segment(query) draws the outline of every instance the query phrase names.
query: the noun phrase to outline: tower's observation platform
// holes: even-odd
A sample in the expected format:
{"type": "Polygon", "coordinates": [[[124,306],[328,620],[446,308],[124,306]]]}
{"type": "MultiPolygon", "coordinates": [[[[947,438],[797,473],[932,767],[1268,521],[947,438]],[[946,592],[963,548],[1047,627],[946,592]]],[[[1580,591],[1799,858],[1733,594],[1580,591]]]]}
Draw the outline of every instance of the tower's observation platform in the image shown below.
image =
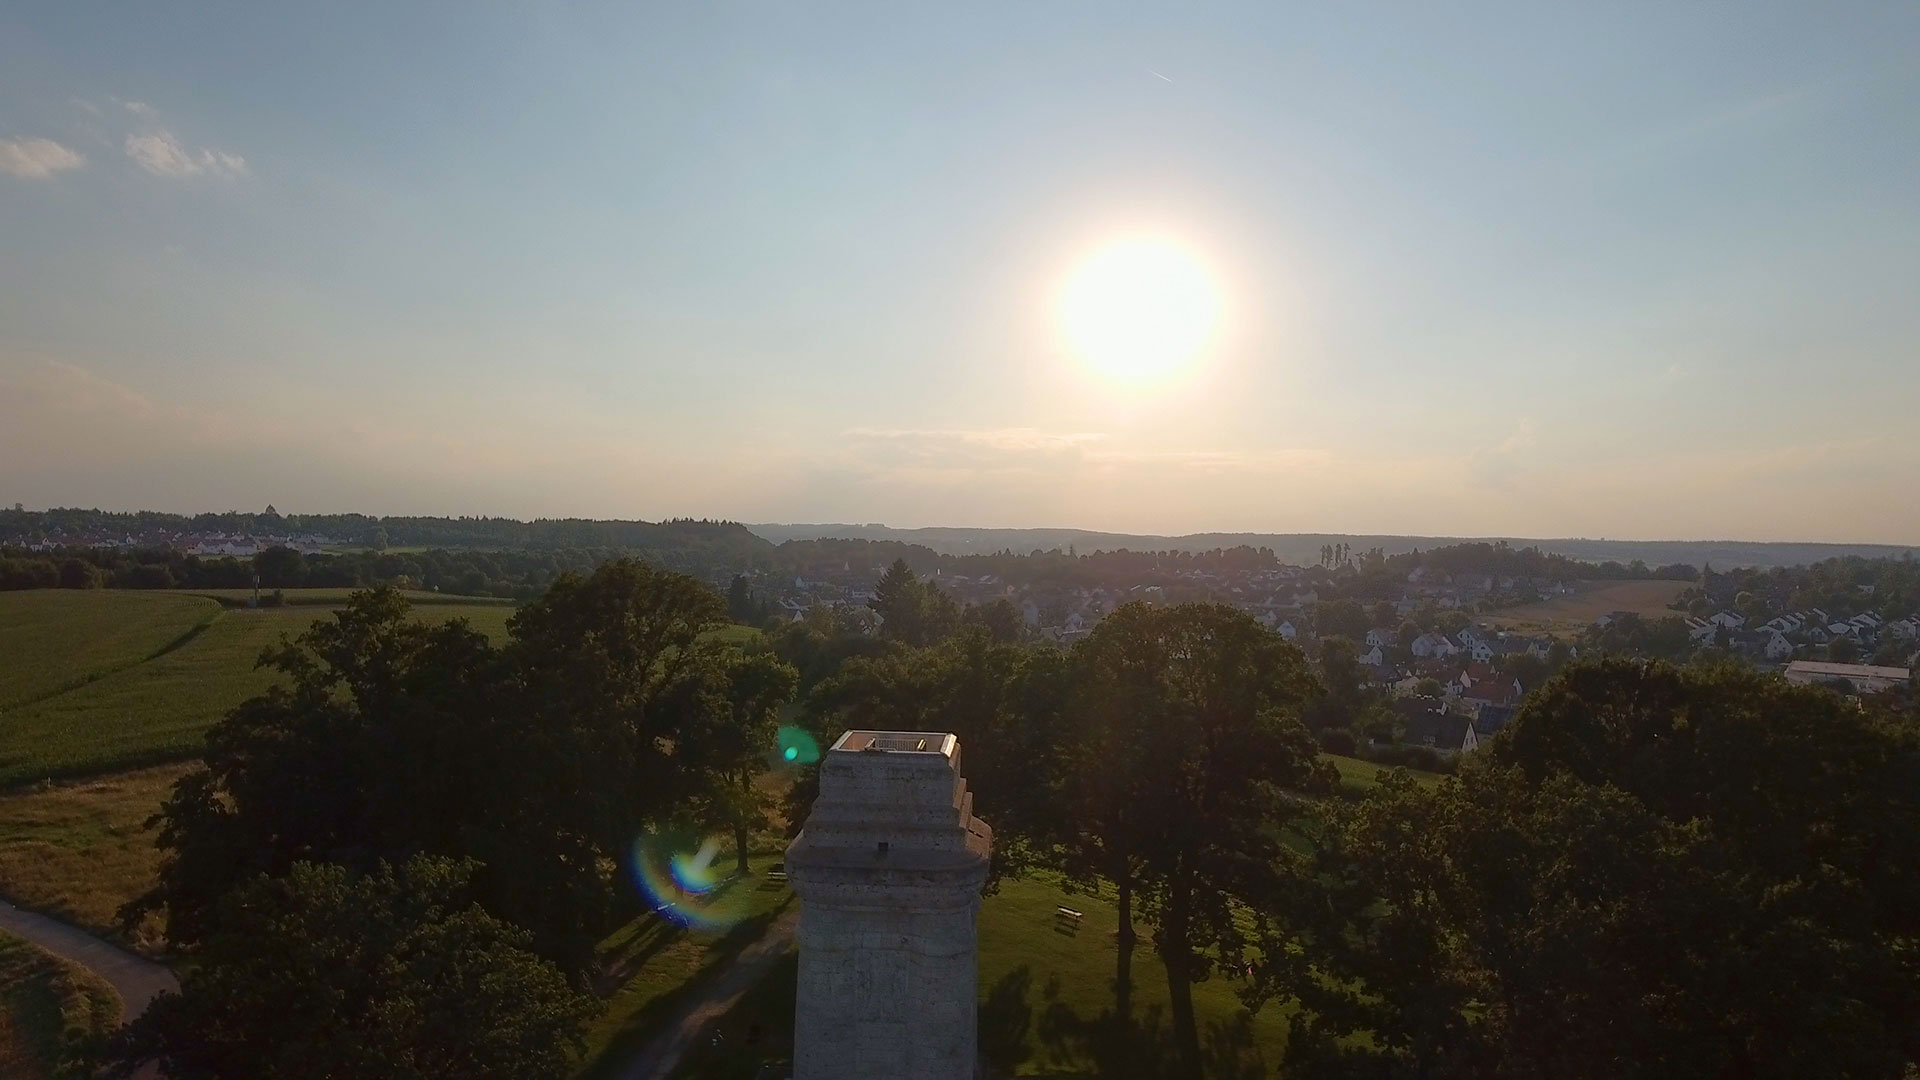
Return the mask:
{"type": "Polygon", "coordinates": [[[795,1036],[795,1080],[879,1080],[972,1080],[975,1068],[977,977],[976,922],[991,846],[991,830],[972,814],[972,797],[961,774],[959,741],[950,733],[849,731],[822,757],[819,796],[786,857],[790,879],[802,903],[795,1036]]]}

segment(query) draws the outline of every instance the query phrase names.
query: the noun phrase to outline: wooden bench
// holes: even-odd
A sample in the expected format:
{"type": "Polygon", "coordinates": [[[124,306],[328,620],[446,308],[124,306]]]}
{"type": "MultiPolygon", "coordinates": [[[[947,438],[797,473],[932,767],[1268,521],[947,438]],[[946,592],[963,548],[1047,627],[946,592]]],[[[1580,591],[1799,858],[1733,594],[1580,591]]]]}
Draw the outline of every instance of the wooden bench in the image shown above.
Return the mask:
{"type": "Polygon", "coordinates": [[[1084,913],[1064,906],[1056,906],[1056,918],[1067,919],[1077,922],[1082,919],[1084,913]]]}

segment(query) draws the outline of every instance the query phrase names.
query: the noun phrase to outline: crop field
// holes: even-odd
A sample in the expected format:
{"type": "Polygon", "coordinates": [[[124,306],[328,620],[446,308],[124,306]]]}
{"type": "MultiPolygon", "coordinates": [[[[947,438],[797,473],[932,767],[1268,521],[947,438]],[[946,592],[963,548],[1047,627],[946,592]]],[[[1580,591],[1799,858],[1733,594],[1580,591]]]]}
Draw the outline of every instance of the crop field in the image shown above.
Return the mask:
{"type": "MultiPolygon", "coordinates": [[[[0,712],[0,790],[45,779],[91,775],[190,757],[207,727],[233,706],[265,689],[277,675],[254,668],[261,652],[285,636],[295,636],[328,612],[318,606],[223,611],[203,599],[210,616],[198,631],[170,650],[137,660],[144,643],[180,636],[181,616],[172,604],[119,610],[126,622],[155,624],[144,631],[129,626],[113,632],[136,644],[118,650],[78,649],[78,664],[51,649],[20,663],[10,651],[0,663],[15,684],[67,688],[0,712]],[[137,659],[130,665],[111,667],[112,657],[137,659]]],[[[104,618],[93,593],[78,590],[0,594],[0,639],[13,635],[15,625],[40,627],[37,632],[83,642],[104,618]],[[24,604],[18,597],[52,597],[24,604]],[[66,603],[64,621],[57,608],[66,603]]],[[[423,621],[463,618],[495,640],[503,639],[513,608],[495,605],[421,605],[414,610],[423,621]]]]}
{"type": "Polygon", "coordinates": [[[1667,607],[1690,583],[1680,581],[1641,580],[1583,582],[1578,592],[1530,604],[1501,610],[1482,617],[1484,622],[1501,629],[1564,636],[1575,635],[1601,616],[1618,611],[1632,612],[1647,618],[1659,618],[1679,613],[1667,607]]]}
{"type": "MultiPolygon", "coordinates": [[[[300,588],[279,590],[285,606],[307,606],[336,607],[344,603],[348,596],[360,589],[342,588],[300,588]]],[[[496,597],[463,595],[420,590],[402,590],[402,595],[417,605],[463,605],[513,607],[514,601],[496,597]]],[[[255,597],[255,590],[248,588],[216,589],[191,590],[190,595],[215,599],[226,606],[245,606],[255,597]]],[[[261,589],[260,595],[265,598],[277,590],[261,589]]]]}
{"type": "Polygon", "coordinates": [[[36,590],[0,593],[0,710],[7,710],[144,661],[178,644],[219,615],[219,607],[207,598],[171,593],[95,590],[36,590]]]}

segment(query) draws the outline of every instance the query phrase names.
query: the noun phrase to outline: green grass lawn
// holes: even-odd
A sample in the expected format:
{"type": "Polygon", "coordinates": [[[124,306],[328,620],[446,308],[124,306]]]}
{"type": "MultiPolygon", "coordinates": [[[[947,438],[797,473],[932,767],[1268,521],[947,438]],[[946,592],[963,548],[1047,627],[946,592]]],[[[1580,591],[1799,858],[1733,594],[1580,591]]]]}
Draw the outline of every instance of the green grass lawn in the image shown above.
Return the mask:
{"type": "MultiPolygon", "coordinates": [[[[1372,787],[1395,767],[1351,757],[1322,753],[1321,759],[1332,763],[1338,772],[1343,787],[1362,792],[1372,787]]],[[[1442,775],[1411,769],[1407,769],[1416,782],[1425,787],[1435,787],[1443,779],[1442,775]]]]}
{"type": "Polygon", "coordinates": [[[34,590],[0,592],[0,723],[13,708],[141,662],[175,644],[220,614],[217,604],[205,598],[171,593],[96,590],[34,590]]]}
{"type": "MultiPolygon", "coordinates": [[[[1069,893],[1054,875],[1042,874],[1019,880],[1005,880],[983,903],[979,920],[979,1047],[993,1069],[1005,1075],[1091,1078],[1102,1075],[1153,1076],[1170,1074],[1171,1051],[1165,970],[1153,953],[1144,925],[1133,964],[1135,1037],[1124,1046],[1117,1044],[1111,1024],[1117,914],[1110,897],[1069,893]],[[1082,912],[1077,925],[1063,925],[1055,912],[1060,905],[1082,912]]],[[[763,1061],[782,1060],[791,1052],[795,965],[791,960],[777,967],[718,1024],[719,1044],[703,1043],[681,1065],[676,1077],[749,1080],[763,1061]]],[[[1249,1015],[1234,993],[1244,983],[1217,975],[1193,987],[1194,1005],[1212,1077],[1265,1076],[1282,1055],[1289,1014],[1275,1003],[1249,1015]]]]}
{"type": "Polygon", "coordinates": [[[765,869],[784,858],[783,852],[769,851],[749,857],[753,874],[734,883],[722,901],[735,906],[741,921],[724,932],[688,929],[649,913],[640,915],[605,938],[600,949],[603,973],[600,987],[608,1009],[588,1030],[588,1050],[580,1075],[595,1078],[614,1076],[619,1064],[658,1029],[688,986],[733,957],[743,946],[758,938],[769,922],[795,900],[786,885],[765,880],[765,869]]]}
{"type": "Polygon", "coordinates": [[[117,1023],[121,1005],[112,990],[98,979],[16,938],[0,934],[0,1075],[12,1080],[78,1080],[93,1074],[73,1059],[75,1050],[84,1050],[117,1023]]]}
{"type": "MultiPolygon", "coordinates": [[[[92,775],[180,759],[197,752],[204,729],[234,706],[272,684],[277,673],[253,668],[262,650],[302,631],[328,612],[321,609],[305,607],[222,611],[180,647],[7,712],[0,724],[0,790],[50,778],[92,775]]],[[[475,628],[497,640],[505,637],[510,606],[416,605],[416,617],[424,620],[467,619],[475,628]]],[[[51,657],[40,664],[44,683],[69,685],[79,671],[51,657]]],[[[91,595],[69,590],[74,618],[92,621],[91,595]]]]}

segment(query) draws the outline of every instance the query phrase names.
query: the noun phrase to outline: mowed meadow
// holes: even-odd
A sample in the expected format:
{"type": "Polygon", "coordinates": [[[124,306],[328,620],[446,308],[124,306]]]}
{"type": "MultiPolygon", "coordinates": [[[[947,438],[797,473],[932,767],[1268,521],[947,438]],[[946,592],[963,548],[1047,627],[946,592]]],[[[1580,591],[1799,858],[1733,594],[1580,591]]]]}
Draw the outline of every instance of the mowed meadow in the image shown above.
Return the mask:
{"type": "MultiPolygon", "coordinates": [[[[254,609],[226,606],[240,597],[115,590],[39,590],[0,593],[0,791],[36,781],[90,775],[193,757],[207,728],[234,706],[272,685],[275,673],[255,668],[262,651],[304,630],[346,599],[345,590],[323,590],[325,598],[288,593],[286,606],[254,609]]],[[[505,602],[477,603],[472,597],[443,600],[428,592],[413,596],[416,618],[434,621],[462,618],[497,641],[504,638],[513,608],[505,602]]]]}

